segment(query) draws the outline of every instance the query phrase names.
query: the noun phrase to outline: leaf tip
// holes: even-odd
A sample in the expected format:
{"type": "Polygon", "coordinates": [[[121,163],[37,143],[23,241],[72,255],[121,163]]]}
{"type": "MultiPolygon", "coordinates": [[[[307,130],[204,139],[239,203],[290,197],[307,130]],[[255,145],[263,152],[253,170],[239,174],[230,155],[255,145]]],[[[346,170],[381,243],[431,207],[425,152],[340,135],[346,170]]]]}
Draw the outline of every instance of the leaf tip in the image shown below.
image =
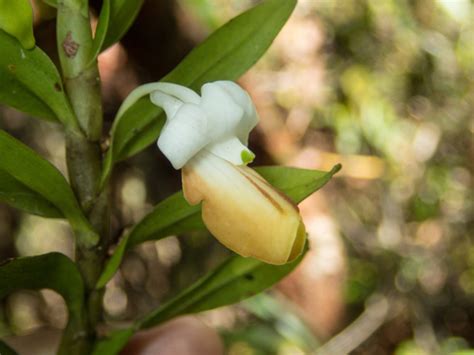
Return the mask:
{"type": "Polygon", "coordinates": [[[339,172],[342,168],[342,164],[339,163],[337,164],[332,168],[330,172],[331,172],[331,175],[334,175],[339,172]]]}

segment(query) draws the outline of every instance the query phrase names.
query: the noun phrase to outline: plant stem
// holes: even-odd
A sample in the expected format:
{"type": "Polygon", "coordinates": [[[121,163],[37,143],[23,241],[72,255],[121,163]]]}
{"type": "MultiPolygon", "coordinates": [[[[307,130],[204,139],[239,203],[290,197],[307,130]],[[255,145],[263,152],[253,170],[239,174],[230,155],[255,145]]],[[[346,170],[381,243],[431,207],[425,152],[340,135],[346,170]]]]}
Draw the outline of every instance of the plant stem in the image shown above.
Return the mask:
{"type": "Polygon", "coordinates": [[[92,247],[85,247],[80,234],[76,235],[76,261],[83,277],[86,288],[86,309],[84,310],[86,322],[77,322],[65,331],[59,352],[70,355],[89,354],[95,339],[95,328],[102,315],[102,291],[95,290],[95,284],[100,274],[104,260],[107,241],[109,219],[108,202],[108,187],[99,192],[99,182],[102,164],[102,154],[100,146],[100,140],[102,132],[102,112],[99,71],[96,60],[91,60],[92,37],[87,0],[60,0],[58,4],[57,19],[57,44],[65,87],[78,122],[81,132],[66,131],[66,156],[70,182],[83,209],[92,225],[101,237],[100,243],[92,247]]]}

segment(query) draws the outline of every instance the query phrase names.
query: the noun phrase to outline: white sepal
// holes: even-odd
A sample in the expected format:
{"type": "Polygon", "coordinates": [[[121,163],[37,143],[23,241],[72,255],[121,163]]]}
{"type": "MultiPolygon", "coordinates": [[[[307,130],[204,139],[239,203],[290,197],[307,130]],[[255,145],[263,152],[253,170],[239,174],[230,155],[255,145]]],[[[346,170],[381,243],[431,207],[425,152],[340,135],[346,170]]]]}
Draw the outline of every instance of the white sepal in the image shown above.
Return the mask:
{"type": "Polygon", "coordinates": [[[208,122],[205,114],[200,107],[194,104],[183,104],[172,118],[167,120],[163,128],[157,143],[159,148],[171,163],[175,169],[180,169],[195,155],[208,144],[207,131],[208,122]]]}
{"type": "Polygon", "coordinates": [[[158,83],[145,85],[131,95],[133,98],[146,92],[150,92],[150,100],[156,105],[163,108],[167,116],[167,121],[163,128],[158,143],[160,149],[176,169],[181,168],[187,161],[204,148],[222,158],[237,165],[245,165],[253,159],[254,155],[246,146],[248,142],[248,135],[258,122],[258,117],[254,106],[248,94],[239,86],[233,82],[227,81],[218,81],[211,83],[204,84],[201,89],[201,97],[188,88],[169,83],[158,83]]]}
{"type": "Polygon", "coordinates": [[[227,136],[233,135],[234,136],[240,121],[243,119],[244,111],[232,98],[228,93],[219,86],[212,83],[207,83],[202,86],[201,91],[201,101],[200,105],[207,115],[209,123],[209,130],[208,135],[213,143],[227,136]]]}
{"type": "Polygon", "coordinates": [[[230,81],[217,81],[213,83],[219,86],[227,92],[233,99],[235,103],[241,107],[244,111],[244,115],[238,126],[237,125],[236,135],[241,141],[243,144],[248,145],[248,137],[250,132],[257,124],[259,120],[255,107],[250,97],[246,91],[242,89],[239,85],[234,82],[230,81]]]}

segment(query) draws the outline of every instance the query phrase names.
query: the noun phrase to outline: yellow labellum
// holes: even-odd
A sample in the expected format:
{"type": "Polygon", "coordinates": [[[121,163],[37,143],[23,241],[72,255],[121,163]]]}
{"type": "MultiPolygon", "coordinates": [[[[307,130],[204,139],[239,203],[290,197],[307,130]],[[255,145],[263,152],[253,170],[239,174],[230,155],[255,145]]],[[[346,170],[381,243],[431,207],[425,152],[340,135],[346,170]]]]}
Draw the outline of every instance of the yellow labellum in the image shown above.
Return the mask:
{"type": "Polygon", "coordinates": [[[182,177],[184,196],[189,203],[194,205],[202,201],[202,218],[210,232],[223,244],[230,249],[243,256],[253,257],[272,264],[284,264],[296,258],[303,250],[305,238],[305,230],[297,206],[286,196],[274,188],[262,177],[252,169],[242,165],[237,166],[209,152],[204,150],[189,161],[182,170],[182,177]]]}

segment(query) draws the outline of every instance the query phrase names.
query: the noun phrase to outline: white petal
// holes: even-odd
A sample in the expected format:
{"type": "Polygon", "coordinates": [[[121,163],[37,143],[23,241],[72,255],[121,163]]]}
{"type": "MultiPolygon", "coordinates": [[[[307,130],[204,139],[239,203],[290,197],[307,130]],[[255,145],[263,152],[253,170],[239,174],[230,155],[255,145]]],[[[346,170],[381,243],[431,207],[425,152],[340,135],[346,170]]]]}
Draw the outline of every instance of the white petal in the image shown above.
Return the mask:
{"type": "Polygon", "coordinates": [[[230,81],[217,81],[213,83],[222,88],[233,98],[234,102],[240,106],[244,111],[244,115],[238,125],[235,134],[242,142],[243,144],[247,145],[248,141],[248,136],[250,132],[257,124],[259,120],[255,107],[250,97],[246,91],[242,89],[239,85],[234,82],[230,81]]]}
{"type": "Polygon", "coordinates": [[[207,83],[201,87],[201,101],[200,105],[208,117],[209,123],[209,129],[208,134],[212,142],[221,139],[226,136],[233,135],[244,114],[243,110],[239,105],[235,103],[231,96],[227,92],[217,85],[213,83],[207,83]]]}
{"type": "Polygon", "coordinates": [[[241,142],[237,137],[229,137],[221,140],[215,143],[208,145],[205,149],[210,152],[236,165],[245,165],[253,160],[254,154],[244,145],[241,142]],[[246,157],[252,157],[250,161],[247,160],[246,157]]]}
{"type": "Polygon", "coordinates": [[[249,168],[242,166],[236,166],[210,153],[203,152],[199,154],[188,163],[183,169],[182,174],[184,194],[189,203],[196,204],[202,201],[202,217],[208,229],[220,242],[240,255],[254,257],[273,264],[282,264],[292,260],[300,254],[304,246],[305,234],[304,226],[296,206],[283,194],[274,189],[259,175],[249,168]]]}
{"type": "Polygon", "coordinates": [[[208,144],[208,139],[206,135],[207,129],[207,121],[206,114],[197,106],[193,104],[184,104],[179,109],[172,120],[167,120],[158,139],[158,147],[172,164],[175,169],[180,169],[184,164],[201,150],[204,146],[208,144]]]}

